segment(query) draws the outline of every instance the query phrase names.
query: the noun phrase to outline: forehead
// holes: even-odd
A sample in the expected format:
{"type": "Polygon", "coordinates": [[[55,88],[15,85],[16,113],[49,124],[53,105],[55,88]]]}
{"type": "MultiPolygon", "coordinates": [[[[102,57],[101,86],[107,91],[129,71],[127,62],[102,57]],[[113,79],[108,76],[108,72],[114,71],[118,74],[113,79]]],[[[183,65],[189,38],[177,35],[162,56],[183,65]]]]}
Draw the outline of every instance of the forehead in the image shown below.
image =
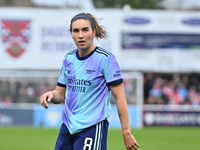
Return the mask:
{"type": "Polygon", "coordinates": [[[75,28],[82,28],[89,27],[90,29],[91,25],[91,24],[89,20],[85,19],[78,19],[72,22],[72,29],[75,28]]]}

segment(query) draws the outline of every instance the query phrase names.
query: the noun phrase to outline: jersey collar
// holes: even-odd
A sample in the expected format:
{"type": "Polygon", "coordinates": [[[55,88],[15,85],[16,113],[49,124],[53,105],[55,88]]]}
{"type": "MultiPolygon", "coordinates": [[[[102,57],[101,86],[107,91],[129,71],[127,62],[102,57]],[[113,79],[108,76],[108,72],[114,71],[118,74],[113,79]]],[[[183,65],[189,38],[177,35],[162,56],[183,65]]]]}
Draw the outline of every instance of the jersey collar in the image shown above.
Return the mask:
{"type": "Polygon", "coordinates": [[[78,60],[84,60],[88,58],[96,51],[97,47],[97,45],[94,50],[87,55],[83,57],[80,57],[78,53],[78,49],[76,52],[76,56],[78,60]]]}

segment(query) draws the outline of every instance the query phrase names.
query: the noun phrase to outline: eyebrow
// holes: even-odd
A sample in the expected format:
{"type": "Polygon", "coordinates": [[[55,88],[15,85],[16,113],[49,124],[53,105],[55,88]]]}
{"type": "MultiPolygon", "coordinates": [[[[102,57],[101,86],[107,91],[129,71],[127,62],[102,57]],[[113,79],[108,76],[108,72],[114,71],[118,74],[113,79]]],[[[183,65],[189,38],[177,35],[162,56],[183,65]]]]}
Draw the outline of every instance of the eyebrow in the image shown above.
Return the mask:
{"type": "MultiPolygon", "coordinates": [[[[88,29],[90,28],[88,27],[83,27],[81,30],[88,29]]],[[[75,30],[79,30],[78,28],[73,28],[72,30],[74,31],[75,30]]]]}

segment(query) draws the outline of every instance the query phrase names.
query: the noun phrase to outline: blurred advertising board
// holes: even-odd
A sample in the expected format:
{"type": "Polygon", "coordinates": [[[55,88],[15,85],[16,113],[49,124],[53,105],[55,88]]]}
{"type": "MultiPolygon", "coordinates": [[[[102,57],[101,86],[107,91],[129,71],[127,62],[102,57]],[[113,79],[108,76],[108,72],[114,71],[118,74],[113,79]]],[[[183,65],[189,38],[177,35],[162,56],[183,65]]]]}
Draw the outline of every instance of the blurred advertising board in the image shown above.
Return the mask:
{"type": "MultiPolygon", "coordinates": [[[[142,128],[142,120],[141,122],[142,115],[140,107],[136,106],[132,106],[130,105],[128,106],[129,118],[129,123],[131,128],[142,128]]],[[[112,113],[110,117],[108,118],[109,124],[109,128],[116,128],[120,129],[121,127],[120,121],[118,116],[117,109],[116,105],[112,105],[112,113]]]]}
{"type": "Polygon", "coordinates": [[[200,126],[200,112],[185,112],[181,111],[177,112],[171,111],[145,111],[144,114],[144,126],[200,126]]]}
{"type": "Polygon", "coordinates": [[[19,108],[14,109],[4,108],[0,108],[0,126],[32,126],[33,124],[33,110],[29,109],[17,109],[19,108]]]}
{"type": "MultiPolygon", "coordinates": [[[[160,10],[131,10],[128,12],[121,9],[95,9],[90,12],[97,18],[102,18],[99,22],[104,27],[108,34],[108,38],[94,41],[95,45],[99,46],[113,53],[116,57],[120,65],[123,70],[162,72],[200,72],[199,66],[200,62],[200,16],[199,12],[162,11],[160,10]],[[116,18],[111,20],[111,18],[116,18]]],[[[47,70],[51,69],[56,70],[60,70],[62,64],[62,60],[66,53],[76,48],[75,44],[74,44],[69,30],[71,18],[81,11],[77,9],[48,9],[26,8],[6,8],[2,7],[0,10],[0,65],[0,69],[42,69],[47,70]]]]}
{"type": "Polygon", "coordinates": [[[198,47],[200,48],[200,34],[192,34],[164,33],[156,33],[158,34],[152,33],[122,33],[122,48],[123,50],[142,49],[147,49],[151,50],[156,48],[165,49],[177,49],[184,50],[188,49],[190,50],[194,49],[198,47]]]}
{"type": "MultiPolygon", "coordinates": [[[[32,126],[36,127],[53,128],[58,128],[61,126],[62,122],[62,111],[64,107],[64,105],[59,105],[55,106],[50,104],[48,110],[44,109],[41,105],[35,104],[33,105],[29,104],[25,104],[24,106],[20,104],[14,105],[13,103],[12,107],[2,108],[0,110],[0,127],[3,126],[32,126]],[[18,106],[17,109],[13,107],[18,106]],[[25,108],[26,105],[26,110],[25,108]]],[[[142,126],[142,119],[141,121],[142,116],[142,112],[139,106],[128,106],[129,116],[130,127],[133,128],[141,128],[142,126]]],[[[112,105],[112,113],[108,120],[109,122],[109,128],[111,128],[120,129],[121,127],[120,121],[118,116],[117,109],[116,105],[112,105]]]]}
{"type": "Polygon", "coordinates": [[[33,125],[36,127],[45,127],[49,128],[60,127],[62,123],[62,111],[64,107],[63,105],[57,106],[49,105],[49,108],[47,110],[45,109],[40,105],[36,105],[34,109],[34,120],[33,125]]]}
{"type": "MultiPolygon", "coordinates": [[[[61,114],[64,107],[63,105],[59,106],[55,106],[51,105],[50,106],[47,110],[42,107],[39,105],[35,107],[34,112],[34,123],[33,123],[35,127],[42,127],[51,128],[60,127],[62,123],[62,118],[61,114]]],[[[142,114],[140,108],[136,106],[128,106],[129,113],[129,117],[130,127],[133,128],[140,128],[142,127],[142,123],[141,118],[142,114]]],[[[120,130],[121,126],[120,121],[118,116],[117,109],[116,105],[112,105],[112,113],[110,117],[108,118],[109,124],[109,128],[119,128],[120,130]]]]}
{"type": "Polygon", "coordinates": [[[175,110],[171,109],[163,110],[156,110],[156,108],[153,110],[144,110],[143,115],[143,125],[146,126],[200,126],[200,110],[194,110],[188,109],[190,110],[181,109],[175,110]]]}

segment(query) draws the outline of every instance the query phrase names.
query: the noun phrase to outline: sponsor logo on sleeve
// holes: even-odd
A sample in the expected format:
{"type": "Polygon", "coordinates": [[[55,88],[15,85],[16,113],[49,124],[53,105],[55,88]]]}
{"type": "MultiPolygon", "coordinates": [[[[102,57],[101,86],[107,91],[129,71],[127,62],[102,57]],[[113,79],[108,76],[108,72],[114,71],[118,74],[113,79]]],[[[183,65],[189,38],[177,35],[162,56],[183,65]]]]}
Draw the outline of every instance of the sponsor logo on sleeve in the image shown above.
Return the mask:
{"type": "Polygon", "coordinates": [[[122,71],[120,70],[119,70],[115,72],[114,77],[117,77],[122,75],[122,71]]]}

